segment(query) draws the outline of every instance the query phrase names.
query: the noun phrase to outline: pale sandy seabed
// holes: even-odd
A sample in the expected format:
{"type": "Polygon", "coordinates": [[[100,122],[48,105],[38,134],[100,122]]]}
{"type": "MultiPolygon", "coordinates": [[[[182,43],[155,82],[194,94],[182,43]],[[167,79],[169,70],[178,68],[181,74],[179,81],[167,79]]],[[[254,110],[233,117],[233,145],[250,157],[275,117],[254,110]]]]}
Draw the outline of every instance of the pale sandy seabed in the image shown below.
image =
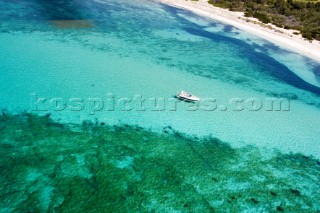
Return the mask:
{"type": "Polygon", "coordinates": [[[315,40],[311,42],[305,39],[300,35],[293,34],[294,30],[288,30],[269,24],[274,29],[270,29],[251,22],[247,22],[246,19],[253,21],[259,22],[257,19],[244,17],[244,13],[240,12],[233,12],[226,9],[215,7],[211,5],[205,0],[194,1],[188,0],[160,0],[160,2],[176,7],[184,9],[189,10],[199,15],[222,22],[226,24],[229,24],[247,32],[251,33],[283,47],[290,50],[306,56],[315,60],[320,61],[320,41],[315,40]]]}

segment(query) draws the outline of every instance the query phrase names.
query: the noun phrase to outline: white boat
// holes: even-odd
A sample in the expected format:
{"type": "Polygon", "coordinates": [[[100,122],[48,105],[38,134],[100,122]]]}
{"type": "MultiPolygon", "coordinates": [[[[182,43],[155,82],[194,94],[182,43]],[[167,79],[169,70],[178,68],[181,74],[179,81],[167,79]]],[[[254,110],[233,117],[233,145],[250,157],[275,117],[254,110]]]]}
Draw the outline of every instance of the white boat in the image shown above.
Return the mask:
{"type": "Polygon", "coordinates": [[[182,100],[189,101],[198,101],[201,99],[187,92],[183,91],[182,91],[176,95],[177,98],[182,100]]]}

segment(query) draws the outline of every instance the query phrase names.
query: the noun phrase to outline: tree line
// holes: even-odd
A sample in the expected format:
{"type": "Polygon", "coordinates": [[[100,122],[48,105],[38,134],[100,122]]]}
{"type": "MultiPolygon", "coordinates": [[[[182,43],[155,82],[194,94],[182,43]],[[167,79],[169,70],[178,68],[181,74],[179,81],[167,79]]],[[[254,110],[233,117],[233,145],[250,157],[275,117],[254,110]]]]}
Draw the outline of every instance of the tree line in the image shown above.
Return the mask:
{"type": "Polygon", "coordinates": [[[287,29],[292,29],[300,31],[303,37],[310,40],[315,39],[320,41],[320,2],[310,1],[304,2],[306,1],[282,0],[209,0],[208,2],[213,5],[216,6],[229,9],[232,11],[241,11],[245,12],[245,16],[250,17],[254,17],[258,19],[264,23],[271,23],[279,27],[287,29]]]}

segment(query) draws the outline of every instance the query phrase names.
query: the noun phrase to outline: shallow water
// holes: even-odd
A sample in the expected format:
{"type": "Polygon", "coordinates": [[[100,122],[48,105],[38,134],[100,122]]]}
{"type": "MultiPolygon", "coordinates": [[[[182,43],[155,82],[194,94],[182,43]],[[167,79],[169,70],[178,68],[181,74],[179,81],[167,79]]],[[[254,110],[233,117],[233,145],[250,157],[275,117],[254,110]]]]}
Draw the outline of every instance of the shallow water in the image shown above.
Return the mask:
{"type": "Polygon", "coordinates": [[[215,138],[209,137],[201,140],[185,136],[168,127],[164,130],[166,134],[158,134],[133,126],[110,126],[104,127],[87,122],[81,125],[63,125],[53,122],[48,118],[26,114],[17,116],[0,116],[1,140],[0,149],[2,156],[0,164],[2,170],[0,192],[2,202],[0,206],[3,212],[72,212],[79,211],[126,212],[139,211],[170,212],[174,211],[185,212],[192,211],[211,212],[217,210],[262,212],[269,211],[287,211],[294,212],[304,210],[314,211],[319,209],[319,195],[320,162],[302,155],[285,155],[278,152],[267,150],[261,151],[251,146],[235,149],[215,138]]]}
{"type": "MultiPolygon", "coordinates": [[[[113,126],[126,124],[145,128],[143,135],[153,135],[155,147],[149,154],[159,156],[162,161],[179,161],[183,154],[176,155],[176,151],[168,157],[164,152],[171,149],[172,136],[161,136],[163,131],[171,133],[172,129],[190,137],[213,137],[231,146],[227,150],[248,156],[250,152],[258,153],[258,164],[249,156],[252,167],[266,165],[275,173],[272,181],[282,181],[291,184],[284,193],[290,193],[290,187],[294,188],[293,195],[297,194],[291,172],[284,169],[274,170],[275,162],[286,164],[287,158],[291,167],[298,163],[290,157],[298,155],[299,167],[305,163],[315,165],[310,171],[301,167],[307,181],[319,180],[317,161],[310,158],[319,159],[320,107],[320,64],[232,27],[200,17],[188,12],[146,0],[124,1],[31,1],[1,1],[0,20],[0,67],[1,71],[0,86],[0,108],[6,114],[20,114],[24,112],[50,116],[56,123],[52,126],[66,132],[53,140],[48,132],[46,123],[36,123],[43,118],[33,118],[37,121],[32,127],[24,128],[27,124],[19,117],[6,116],[2,117],[1,141],[3,145],[2,152],[8,152],[2,163],[15,162],[16,154],[23,152],[27,142],[45,156],[49,153],[49,149],[34,144],[34,135],[41,134],[41,141],[59,150],[59,141],[67,141],[73,133],[57,123],[80,124],[84,121],[113,126]],[[173,96],[181,89],[189,91],[202,98],[214,98],[215,102],[210,105],[215,110],[208,111],[201,107],[196,110],[194,105],[182,102],[174,104],[173,96]],[[269,98],[283,98],[282,109],[270,108],[269,98]],[[23,132],[22,145],[15,145],[14,152],[9,152],[16,140],[16,132],[23,132]],[[250,104],[252,99],[262,103],[261,109],[257,110],[250,104]],[[240,103],[231,102],[236,98],[245,100],[240,103]],[[139,97],[147,99],[141,107],[139,97]],[[158,99],[157,108],[151,98],[158,99]],[[77,109],[81,100],[83,108],[77,109]],[[11,121],[18,122],[17,126],[12,125],[11,121]],[[165,106],[159,98],[164,98],[165,106]],[[238,106],[245,108],[239,112],[238,106]],[[266,153],[261,157],[261,150],[266,153]],[[284,155],[291,152],[295,154],[284,155]]],[[[24,212],[31,201],[38,202],[36,209],[70,208],[62,205],[67,196],[56,192],[58,187],[54,182],[45,189],[40,184],[35,198],[27,198],[26,192],[18,196],[11,191],[6,194],[14,194],[9,198],[16,201],[12,207],[7,199],[4,208],[22,208],[24,212]]],[[[201,193],[208,180],[195,176],[188,176],[194,187],[189,193],[200,193],[204,200],[196,195],[198,206],[186,206],[193,210],[215,208],[222,205],[237,209],[249,198],[241,198],[237,204],[227,201],[239,198],[216,197],[208,200],[211,190],[201,193]]],[[[72,178],[81,176],[74,189],[86,181],[90,185],[92,174],[87,164],[94,164],[94,160],[85,157],[90,154],[89,144],[82,147],[60,175],[73,174],[72,178]]],[[[17,163],[17,175],[30,173],[32,182],[41,176],[41,184],[60,180],[50,176],[55,173],[43,164],[33,165],[31,158],[29,164],[17,163]]],[[[219,159],[216,153],[206,152],[199,141],[179,138],[180,142],[173,142],[174,149],[191,146],[201,147],[203,154],[193,153],[191,158],[219,159]]],[[[138,155],[141,162],[136,163],[136,156],[123,154],[120,161],[115,155],[112,165],[121,170],[136,164],[144,171],[143,159],[148,155],[145,151],[138,155]]],[[[179,209],[176,204],[163,202],[157,197],[144,203],[146,210],[170,211],[179,209]]],[[[294,202],[300,203],[298,208],[310,208],[317,209],[308,193],[313,194],[318,187],[311,182],[307,190],[301,193],[308,198],[293,197],[294,202]]],[[[246,159],[229,156],[230,160],[218,164],[226,169],[221,171],[222,179],[228,178],[232,168],[246,164],[246,159]]],[[[285,201],[281,200],[269,206],[257,197],[260,192],[253,192],[253,204],[245,207],[273,209],[285,201]]],[[[196,160],[189,171],[178,163],[173,170],[185,174],[195,168],[200,172],[211,171],[216,165],[212,163],[204,171],[196,160]]],[[[252,179],[234,187],[232,179],[227,183],[217,185],[221,190],[244,189],[251,184],[252,179]]],[[[88,141],[88,131],[80,131],[83,138],[74,138],[72,144],[65,144],[72,150],[76,148],[73,143],[84,144],[88,141]]],[[[67,156],[65,151],[47,158],[48,165],[54,166],[67,156]]],[[[170,187],[158,193],[174,202],[178,199],[170,191],[170,187]]],[[[103,145],[107,147],[122,140],[121,134],[112,134],[109,142],[103,145]]],[[[167,166],[158,166],[152,171],[161,174],[166,171],[167,166]]],[[[138,186],[149,184],[142,193],[144,197],[153,182],[139,183],[138,186]]],[[[120,174],[112,167],[108,168],[113,179],[120,174]]],[[[2,191],[13,188],[8,178],[2,191]]],[[[126,145],[139,143],[140,139],[126,140],[126,145]]],[[[129,172],[128,180],[133,181],[137,174],[129,172]]],[[[23,181],[18,190],[25,189],[27,182],[23,181]]],[[[125,196],[117,194],[121,206],[125,196]]],[[[130,133],[135,139],[143,133],[130,133]]],[[[139,196],[133,195],[132,202],[136,203],[139,196]]],[[[152,194],[159,190],[155,185],[152,194]]],[[[101,199],[102,194],[91,200],[101,199]]],[[[34,150],[28,150],[27,158],[34,150]]],[[[266,180],[262,177],[254,177],[258,180],[266,180]]],[[[73,205],[72,201],[66,201],[67,205],[73,205]]],[[[79,189],[79,194],[83,194],[83,189],[79,189]]],[[[247,175],[255,174],[249,170],[247,175]]],[[[8,169],[8,174],[15,172],[8,169]]],[[[175,173],[173,181],[178,178],[175,173]]],[[[34,192],[28,188],[28,193],[34,192]]],[[[78,208],[85,208],[79,204],[78,208]]]]}

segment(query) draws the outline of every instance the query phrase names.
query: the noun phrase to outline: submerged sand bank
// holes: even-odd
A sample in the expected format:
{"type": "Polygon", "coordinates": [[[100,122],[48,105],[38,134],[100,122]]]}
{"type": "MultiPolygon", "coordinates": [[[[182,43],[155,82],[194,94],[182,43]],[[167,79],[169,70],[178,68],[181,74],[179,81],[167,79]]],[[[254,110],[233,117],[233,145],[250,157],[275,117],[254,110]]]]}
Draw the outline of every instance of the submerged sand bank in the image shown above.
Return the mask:
{"type": "Polygon", "coordinates": [[[257,19],[253,18],[248,18],[244,16],[244,13],[240,12],[233,12],[226,9],[215,7],[211,5],[205,0],[194,1],[186,0],[160,0],[160,2],[176,7],[184,9],[189,10],[199,15],[203,16],[228,24],[245,31],[253,34],[285,48],[320,62],[320,42],[315,40],[311,42],[305,39],[300,35],[293,34],[294,30],[288,30],[281,28],[275,26],[270,24],[267,25],[257,24],[258,23],[257,19]]]}

